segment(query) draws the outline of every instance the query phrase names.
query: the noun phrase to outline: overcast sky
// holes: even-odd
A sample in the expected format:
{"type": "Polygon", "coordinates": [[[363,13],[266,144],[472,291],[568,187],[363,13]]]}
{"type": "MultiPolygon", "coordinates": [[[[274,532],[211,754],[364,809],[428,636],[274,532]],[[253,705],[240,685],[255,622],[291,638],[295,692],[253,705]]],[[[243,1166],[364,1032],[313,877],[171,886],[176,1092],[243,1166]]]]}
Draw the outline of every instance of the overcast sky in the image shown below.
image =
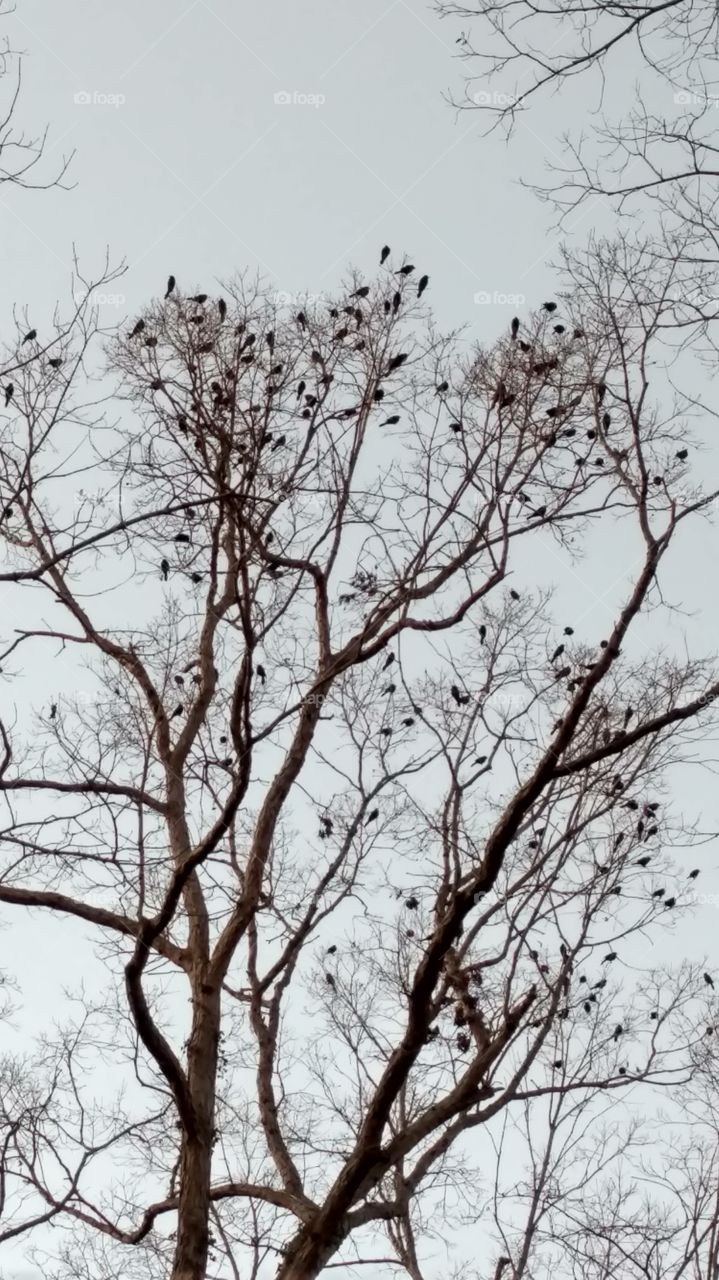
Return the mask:
{"type": "MultiPolygon", "coordinates": [[[[37,327],[50,322],[54,304],[69,297],[73,247],[87,275],[99,272],[107,248],[112,263],[129,267],[101,312],[107,325],[137,312],[174,272],[182,288],[211,288],[240,269],[260,270],[279,293],[331,290],[348,265],[373,273],[385,241],[429,274],[438,323],[445,329],[463,327],[488,342],[518,314],[553,294],[551,259],[559,244],[547,209],[519,181],[541,178],[547,158],[559,159],[554,134],[563,115],[581,106],[581,91],[559,97],[522,121],[510,151],[498,134],[486,138],[476,113],[453,111],[446,95],[463,93],[458,23],[440,22],[423,0],[286,0],[252,5],[231,0],[124,0],[120,5],[88,0],[20,0],[5,25],[12,46],[25,52],[20,122],[27,131],[50,125],[44,172],[48,175],[74,149],[69,191],[28,192],[2,188],[0,323],[7,328],[14,308],[27,311],[37,327]]],[[[595,545],[590,561],[572,568],[548,540],[533,569],[547,585],[554,581],[583,638],[599,640],[606,630],[623,556],[620,542],[595,545]]],[[[697,653],[711,651],[719,617],[711,575],[713,528],[699,525],[670,564],[669,582],[681,609],[668,633],[671,643],[697,653]]],[[[47,1010],[48,977],[35,934],[13,932],[30,1002],[16,1025],[28,1034],[47,1010]]],[[[708,948],[716,927],[716,908],[706,905],[694,920],[675,925],[676,956],[708,948]]],[[[688,782],[688,809],[700,809],[707,827],[717,822],[705,778],[688,782]]],[[[611,227],[610,212],[599,204],[584,211],[571,230],[579,244],[593,227],[611,227]]],[[[719,890],[712,850],[702,850],[705,893],[719,890]]],[[[658,642],[650,619],[638,627],[636,644],[652,648],[658,642]]]]}

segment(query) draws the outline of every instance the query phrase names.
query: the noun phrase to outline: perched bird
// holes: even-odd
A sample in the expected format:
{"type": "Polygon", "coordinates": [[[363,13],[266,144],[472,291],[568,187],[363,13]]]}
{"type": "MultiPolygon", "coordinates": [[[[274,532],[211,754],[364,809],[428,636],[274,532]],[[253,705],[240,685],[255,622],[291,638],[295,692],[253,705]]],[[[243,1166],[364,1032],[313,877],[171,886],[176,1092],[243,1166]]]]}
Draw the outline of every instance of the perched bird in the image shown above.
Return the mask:
{"type": "Polygon", "coordinates": [[[553,331],[558,334],[563,334],[565,331],[565,326],[561,324],[558,324],[553,327],[553,331]]]}
{"type": "Polygon", "coordinates": [[[189,535],[181,532],[174,536],[174,542],[184,544],[190,544],[191,540],[189,535]]]}
{"type": "Polygon", "coordinates": [[[49,717],[51,721],[55,719],[57,712],[57,704],[52,702],[50,712],[50,717],[49,717]]]}
{"type": "Polygon", "coordinates": [[[262,684],[265,685],[266,681],[266,671],[264,667],[261,663],[258,663],[256,667],[256,672],[262,684]]]}
{"type": "Polygon", "coordinates": [[[362,286],[359,288],[350,295],[352,297],[365,298],[369,295],[370,291],[369,286],[362,286]]]}
{"type": "Polygon", "coordinates": [[[393,372],[404,364],[408,357],[406,353],[401,353],[391,358],[387,366],[386,374],[393,372]]]}
{"type": "Polygon", "coordinates": [[[664,904],[666,909],[672,909],[676,904],[676,897],[667,898],[664,904]]]}
{"type": "Polygon", "coordinates": [[[395,425],[399,423],[400,419],[400,415],[391,415],[381,424],[382,426],[395,425]]]}
{"type": "MultiPolygon", "coordinates": [[[[400,307],[401,303],[401,293],[397,291],[393,296],[391,306],[391,310],[396,314],[400,307]]],[[[388,313],[390,309],[389,303],[385,303],[385,309],[388,313]]]]}
{"type": "Polygon", "coordinates": [[[191,297],[189,300],[199,305],[203,305],[207,300],[208,295],[204,293],[199,294],[191,297]]]}
{"type": "Polygon", "coordinates": [[[382,248],[380,260],[380,265],[383,265],[389,256],[391,251],[389,246],[386,245],[382,248]]]}
{"type": "Polygon", "coordinates": [[[623,1027],[621,1024],[617,1024],[614,1031],[613,1038],[615,1044],[623,1033],[623,1027]]]}
{"type": "Polygon", "coordinates": [[[394,273],[405,277],[409,275],[415,270],[415,266],[412,264],[407,264],[397,271],[398,272],[394,273]]]}
{"type": "Polygon", "coordinates": [[[544,302],[543,305],[543,310],[550,314],[551,314],[557,310],[557,304],[553,302],[544,302]]]}
{"type": "Polygon", "coordinates": [[[307,323],[305,313],[301,310],[296,317],[296,322],[304,329],[307,323]]]}
{"type": "Polygon", "coordinates": [[[574,629],[570,626],[568,626],[564,628],[563,634],[567,635],[571,635],[570,636],[574,634],[574,629]]]}
{"type": "Polygon", "coordinates": [[[407,717],[402,720],[403,727],[410,727],[414,725],[415,721],[413,717],[407,717]]]}
{"type": "Polygon", "coordinates": [[[480,624],[478,631],[480,642],[482,645],[485,641],[487,632],[486,624],[480,624]]]}
{"type": "Polygon", "coordinates": [[[468,1034],[464,1032],[459,1032],[456,1038],[456,1043],[457,1047],[460,1052],[467,1052],[471,1046],[471,1040],[468,1034]]]}
{"type": "Polygon", "coordinates": [[[605,413],[602,419],[602,426],[606,433],[611,425],[611,418],[609,414],[605,413]]]}
{"type": "Polygon", "coordinates": [[[555,650],[551,658],[551,662],[554,663],[565,651],[565,646],[562,642],[555,650]]]}
{"type": "Polygon", "coordinates": [[[652,897],[656,899],[662,898],[665,894],[665,888],[661,888],[653,892],[652,897]]]}
{"type": "Polygon", "coordinates": [[[51,368],[56,369],[60,368],[63,363],[62,358],[56,357],[51,359],[47,362],[51,368]]]}
{"type": "Polygon", "coordinates": [[[428,285],[429,281],[429,276],[426,274],[419,279],[417,294],[418,298],[422,296],[428,285]]]}
{"type": "Polygon", "coordinates": [[[26,334],[22,341],[21,345],[24,345],[29,342],[35,341],[37,337],[37,330],[33,328],[26,334]]]}
{"type": "Polygon", "coordinates": [[[634,710],[631,706],[626,709],[624,716],[623,724],[625,729],[628,725],[630,720],[634,714],[634,710]]]}
{"type": "Polygon", "coordinates": [[[167,581],[169,575],[170,565],[168,559],[162,559],[160,566],[163,580],[167,581]]]}
{"type": "Polygon", "coordinates": [[[182,704],[178,704],[178,705],[173,712],[170,718],[173,719],[178,717],[183,714],[184,708],[182,704]]]}
{"type": "Polygon", "coordinates": [[[365,826],[374,821],[378,818],[379,814],[379,809],[375,808],[370,812],[365,821],[365,826]]]}
{"type": "Polygon", "coordinates": [[[227,305],[224,299],[221,297],[218,301],[218,308],[221,324],[225,320],[227,312],[227,305]]]}
{"type": "Polygon", "coordinates": [[[9,383],[4,387],[5,403],[5,408],[9,405],[14,393],[14,383],[9,383]]]}
{"type": "Polygon", "coordinates": [[[709,986],[710,988],[714,988],[714,983],[712,977],[708,973],[704,973],[703,976],[705,984],[709,986]]]}
{"type": "Polygon", "coordinates": [[[588,1001],[585,1001],[583,1005],[584,1010],[587,1014],[591,1013],[592,1004],[588,1001]]]}
{"type": "Polygon", "coordinates": [[[383,692],[382,696],[388,696],[394,694],[396,691],[396,686],[394,683],[390,683],[383,692]]]}
{"type": "Polygon", "coordinates": [[[651,859],[650,856],[646,856],[637,860],[636,865],[643,867],[647,866],[651,859]]]}
{"type": "Polygon", "coordinates": [[[383,665],[382,671],[386,670],[395,662],[395,657],[394,653],[389,653],[383,665]]]}
{"type": "Polygon", "coordinates": [[[457,705],[466,705],[469,701],[469,695],[461,693],[457,685],[452,685],[450,691],[452,697],[457,705]]]}
{"type": "Polygon", "coordinates": [[[675,455],[678,460],[683,461],[687,460],[688,454],[688,449],[681,449],[675,455]]]}
{"type": "Polygon", "coordinates": [[[605,978],[592,985],[592,990],[600,990],[605,988],[607,984],[607,979],[605,978]]]}
{"type": "MultiPolygon", "coordinates": [[[[174,683],[180,688],[184,687],[184,678],[180,675],[176,675],[174,678],[174,683]]],[[[222,743],[223,738],[219,739],[222,743]]],[[[226,741],[226,739],[223,740],[226,741]]]]}
{"type": "Polygon", "coordinates": [[[617,953],[613,952],[610,952],[603,958],[602,963],[609,963],[615,961],[618,957],[617,953]]]}
{"type": "Polygon", "coordinates": [[[168,278],[166,290],[164,297],[165,300],[171,296],[175,289],[176,285],[176,280],[175,276],[171,274],[168,278]]]}
{"type": "Polygon", "coordinates": [[[510,596],[513,600],[518,601],[520,597],[519,593],[514,589],[510,589],[510,596]]]}
{"type": "Polygon", "coordinates": [[[296,399],[299,400],[305,391],[306,387],[306,383],[303,379],[299,383],[297,388],[296,399]]]}
{"type": "Polygon", "coordinates": [[[699,869],[693,869],[689,874],[688,879],[694,880],[698,877],[699,873],[699,869]]]}
{"type": "Polygon", "coordinates": [[[144,331],[145,327],[145,322],[143,319],[139,319],[128,337],[132,338],[137,336],[144,331]]]}
{"type": "Polygon", "coordinates": [[[334,944],[327,948],[326,954],[332,955],[336,954],[337,950],[337,946],[334,944]]]}
{"type": "Polygon", "coordinates": [[[512,320],[510,329],[512,341],[516,339],[520,326],[520,322],[519,318],[515,316],[512,320]]]}
{"type": "Polygon", "coordinates": [[[331,974],[327,973],[325,975],[325,980],[328,986],[333,989],[336,989],[336,983],[334,978],[331,974]]]}
{"type": "Polygon", "coordinates": [[[419,901],[413,894],[406,899],[405,906],[410,910],[416,910],[419,905],[419,901]]]}
{"type": "Polygon", "coordinates": [[[447,380],[443,380],[435,389],[435,394],[442,395],[446,393],[449,389],[449,384],[447,380]]]}

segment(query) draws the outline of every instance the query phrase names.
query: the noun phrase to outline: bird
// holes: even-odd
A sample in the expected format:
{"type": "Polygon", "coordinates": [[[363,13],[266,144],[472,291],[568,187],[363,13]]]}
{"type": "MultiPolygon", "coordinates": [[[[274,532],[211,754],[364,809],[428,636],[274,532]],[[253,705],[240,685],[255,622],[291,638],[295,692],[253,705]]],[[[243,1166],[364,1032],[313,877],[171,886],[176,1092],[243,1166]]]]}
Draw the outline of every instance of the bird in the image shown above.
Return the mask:
{"type": "Polygon", "coordinates": [[[630,720],[634,714],[634,709],[630,706],[625,711],[623,723],[625,730],[630,720]]]}
{"type": "Polygon", "coordinates": [[[570,626],[566,626],[564,629],[563,634],[568,635],[570,636],[574,634],[574,629],[570,626]]]}
{"type": "Polygon", "coordinates": [[[5,399],[5,408],[9,405],[14,393],[14,383],[8,383],[4,389],[5,399]]]}
{"type": "Polygon", "coordinates": [[[692,880],[696,879],[699,874],[699,869],[694,869],[689,873],[688,878],[692,880]]]}
{"type": "Polygon", "coordinates": [[[337,946],[333,944],[326,949],[326,954],[331,955],[336,954],[337,950],[337,946]]]}
{"type": "Polygon", "coordinates": [[[609,414],[605,413],[602,419],[602,426],[606,433],[611,425],[611,418],[609,414]]]}
{"type": "Polygon", "coordinates": [[[396,684],[390,683],[383,691],[382,696],[387,696],[396,693],[396,684]]]}
{"type": "Polygon", "coordinates": [[[266,671],[264,667],[261,663],[258,663],[256,667],[256,672],[263,686],[266,682],[266,671]]]}
{"type": "Polygon", "coordinates": [[[196,571],[191,574],[191,580],[194,584],[198,584],[202,579],[202,575],[196,571]]]}
{"type": "Polygon", "coordinates": [[[617,1024],[614,1031],[613,1037],[615,1044],[620,1037],[623,1033],[623,1027],[621,1024],[617,1024]]]}
{"type": "Polygon", "coordinates": [[[184,708],[182,704],[178,704],[178,705],[173,712],[170,718],[173,719],[178,717],[183,714],[184,708]]]}
{"type": "Polygon", "coordinates": [[[415,266],[412,264],[407,264],[397,271],[395,274],[407,277],[409,275],[415,270],[415,266]]]}
{"type": "Polygon", "coordinates": [[[592,985],[592,990],[597,990],[604,989],[607,984],[607,979],[605,978],[592,985]]]}
{"type": "Polygon", "coordinates": [[[169,574],[170,565],[168,559],[162,559],[160,566],[163,580],[167,581],[169,574]]]}
{"type": "Polygon", "coordinates": [[[220,317],[220,323],[224,322],[227,312],[227,305],[226,301],[222,297],[218,301],[218,309],[220,317]]]}
{"type": "Polygon", "coordinates": [[[584,1010],[587,1014],[591,1013],[591,1004],[589,1001],[585,1001],[583,1005],[584,1010]]]}
{"type": "Polygon", "coordinates": [[[452,685],[450,691],[452,697],[457,705],[466,705],[469,701],[469,695],[461,693],[457,685],[452,685]]]}
{"type": "Polygon", "coordinates": [[[384,245],[381,252],[380,265],[383,265],[389,256],[391,251],[389,245],[384,245]]]}
{"type": "Polygon", "coordinates": [[[580,339],[584,337],[584,331],[580,328],[575,328],[573,331],[573,339],[580,339]]]}
{"type": "Polygon", "coordinates": [[[665,888],[661,888],[653,892],[652,897],[656,899],[662,898],[665,894],[665,888]]]}
{"type": "Polygon", "coordinates": [[[407,717],[402,720],[402,725],[405,727],[410,727],[414,725],[415,721],[413,717],[407,717]]]}
{"type": "Polygon", "coordinates": [[[418,284],[417,297],[421,297],[423,293],[426,289],[428,285],[429,281],[429,277],[426,273],[420,279],[418,284]]]}
{"type": "Polygon", "coordinates": [[[365,298],[369,295],[370,291],[369,286],[361,286],[350,295],[352,297],[365,298]]]}
{"type": "Polygon", "coordinates": [[[676,897],[667,898],[664,904],[666,909],[672,909],[676,904],[676,897]]]}
{"type": "Polygon", "coordinates": [[[307,322],[305,313],[301,310],[296,317],[296,321],[304,330],[307,322]]]}
{"type": "Polygon", "coordinates": [[[368,815],[365,821],[365,826],[374,821],[378,818],[379,814],[379,808],[374,808],[368,815]]]}
{"type": "Polygon", "coordinates": [[[52,358],[48,361],[49,366],[55,369],[60,368],[63,362],[62,358],[56,357],[52,358]]]}
{"type": "Polygon", "coordinates": [[[511,336],[512,340],[516,339],[520,326],[520,322],[519,318],[515,316],[511,322],[511,336]]]}
{"type": "Polygon", "coordinates": [[[380,425],[385,426],[390,426],[397,425],[400,420],[400,415],[391,415],[380,425]]]}
{"type": "Polygon", "coordinates": [[[712,977],[708,973],[704,973],[703,976],[705,984],[709,986],[710,988],[714,988],[714,983],[712,977]]]}
{"type": "Polygon", "coordinates": [[[412,895],[406,899],[405,906],[410,910],[415,910],[419,907],[419,902],[417,898],[413,895],[412,895]]]}
{"type": "MultiPolygon", "coordinates": [[[[174,675],[174,682],[176,686],[181,688],[184,687],[184,678],[180,675],[174,675]]],[[[223,738],[219,739],[222,743],[223,738]]]]}
{"type": "Polygon", "coordinates": [[[647,866],[651,859],[650,856],[646,856],[637,860],[636,865],[643,867],[647,866]]]}
{"type": "Polygon", "coordinates": [[[25,345],[26,343],[34,341],[37,337],[37,330],[33,328],[25,335],[22,341],[21,345],[25,345]]]}
{"type": "Polygon", "coordinates": [[[551,302],[543,302],[543,310],[550,314],[556,311],[557,307],[557,303],[551,302]]]}
{"type": "Polygon", "coordinates": [[[626,1068],[622,1066],[618,1068],[618,1073],[621,1077],[626,1075],[626,1068]]]}
{"type": "Polygon", "coordinates": [[[551,658],[551,662],[554,663],[565,651],[565,645],[562,643],[557,646],[551,658]]]}
{"type": "Polygon", "coordinates": [[[603,958],[602,963],[610,963],[616,960],[618,957],[617,953],[613,952],[610,952],[603,958]]]}
{"type": "Polygon", "coordinates": [[[145,321],[142,319],[138,320],[130,334],[129,337],[132,338],[137,336],[144,331],[145,327],[145,321]]]}
{"type": "Polygon", "coordinates": [[[406,353],[400,353],[390,359],[386,370],[386,374],[393,372],[404,364],[408,357],[406,353]]]}
{"type": "Polygon", "coordinates": [[[435,395],[442,395],[446,393],[449,388],[449,384],[447,380],[443,380],[441,383],[436,386],[435,391],[435,395]]]}
{"type": "Polygon", "coordinates": [[[386,670],[395,662],[395,657],[394,653],[389,653],[383,665],[382,671],[386,670]]]}
{"type": "Polygon", "coordinates": [[[561,324],[558,324],[553,327],[553,331],[558,334],[563,334],[565,331],[565,326],[561,324]]]}
{"type": "Polygon", "coordinates": [[[165,301],[174,292],[176,285],[176,280],[175,276],[171,274],[168,278],[166,290],[164,297],[165,301]]]}
{"type": "Polygon", "coordinates": [[[203,305],[207,300],[208,295],[204,293],[200,293],[200,294],[192,296],[189,300],[199,305],[203,305]]]}
{"type": "Polygon", "coordinates": [[[178,543],[187,544],[191,542],[189,535],[181,532],[174,536],[174,542],[178,543]]]}
{"type": "Polygon", "coordinates": [[[57,704],[52,702],[50,712],[50,720],[54,720],[56,716],[57,712],[57,704]]]}
{"type": "Polygon", "coordinates": [[[687,460],[688,454],[688,449],[680,449],[675,455],[678,460],[683,461],[687,460]]]}
{"type": "Polygon", "coordinates": [[[485,624],[480,624],[478,631],[480,642],[482,644],[484,644],[486,637],[487,629],[485,624]]]}
{"type": "Polygon", "coordinates": [[[519,593],[514,589],[510,589],[510,596],[513,600],[518,601],[520,597],[519,593]]]}
{"type": "Polygon", "coordinates": [[[470,1049],[471,1043],[470,1037],[464,1032],[459,1032],[456,1038],[456,1045],[460,1052],[466,1052],[470,1049]]]}
{"type": "Polygon", "coordinates": [[[333,989],[336,989],[336,985],[334,977],[331,974],[327,973],[325,975],[325,980],[328,986],[333,989]]]}

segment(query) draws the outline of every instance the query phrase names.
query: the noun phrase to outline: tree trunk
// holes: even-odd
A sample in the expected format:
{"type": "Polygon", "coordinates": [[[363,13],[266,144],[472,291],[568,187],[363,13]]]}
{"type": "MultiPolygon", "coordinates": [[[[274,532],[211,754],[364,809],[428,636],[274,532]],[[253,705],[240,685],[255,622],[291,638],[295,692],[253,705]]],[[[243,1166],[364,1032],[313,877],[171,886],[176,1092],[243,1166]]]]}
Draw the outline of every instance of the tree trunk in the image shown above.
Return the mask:
{"type": "Polygon", "coordinates": [[[187,1055],[187,1075],[193,1110],[193,1131],[183,1133],[180,1163],[176,1249],[170,1280],[206,1280],[209,1245],[209,1227],[216,1078],[217,1073],[220,1017],[220,993],[205,982],[203,973],[193,975],[193,1020],[187,1055]]]}

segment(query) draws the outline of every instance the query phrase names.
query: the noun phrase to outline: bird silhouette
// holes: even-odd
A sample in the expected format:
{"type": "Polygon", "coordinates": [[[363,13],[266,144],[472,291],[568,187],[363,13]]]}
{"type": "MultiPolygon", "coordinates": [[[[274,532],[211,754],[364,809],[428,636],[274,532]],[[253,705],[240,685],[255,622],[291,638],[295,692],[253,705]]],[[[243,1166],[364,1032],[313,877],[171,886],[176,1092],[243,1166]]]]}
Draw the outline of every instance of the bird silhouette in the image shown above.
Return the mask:
{"type": "Polygon", "coordinates": [[[410,910],[416,910],[419,905],[419,901],[413,894],[407,898],[405,902],[405,906],[410,910]]]}
{"type": "Polygon", "coordinates": [[[484,644],[486,637],[487,629],[485,624],[480,624],[478,631],[480,642],[482,644],[484,644]]]}
{"type": "Polygon", "coordinates": [[[169,575],[170,565],[168,559],[162,559],[160,566],[163,580],[167,581],[169,575]]]}
{"type": "Polygon", "coordinates": [[[683,461],[687,460],[688,454],[688,449],[680,449],[675,455],[678,460],[683,461]]]}
{"type": "Polygon", "coordinates": [[[379,809],[375,808],[370,812],[365,821],[365,826],[373,822],[378,818],[379,814],[379,809]]]}
{"type": "Polygon", "coordinates": [[[306,326],[307,322],[305,313],[301,310],[296,317],[296,321],[300,326],[303,330],[306,326]]]}
{"type": "Polygon", "coordinates": [[[616,960],[618,957],[617,953],[613,952],[610,952],[603,958],[602,963],[610,963],[616,960]]]}
{"type": "Polygon", "coordinates": [[[652,898],[660,899],[664,896],[666,892],[664,888],[660,888],[652,893],[652,898]]]}
{"type": "Polygon", "coordinates": [[[34,341],[37,337],[37,330],[33,328],[26,334],[22,341],[21,345],[25,345],[26,343],[34,341]]]}
{"type": "Polygon", "coordinates": [[[699,869],[694,869],[689,873],[688,878],[694,881],[698,877],[699,873],[699,869]]]}
{"type": "Polygon", "coordinates": [[[349,296],[354,297],[365,298],[369,295],[370,291],[370,286],[361,286],[349,296]]]}
{"type": "Polygon", "coordinates": [[[144,331],[145,327],[145,322],[143,319],[139,319],[135,325],[129,336],[131,338],[137,336],[144,331]]]}
{"type": "Polygon", "coordinates": [[[466,705],[469,701],[469,695],[461,693],[460,689],[456,685],[452,685],[450,691],[452,697],[457,705],[466,705]]]}
{"type": "Polygon", "coordinates": [[[714,988],[714,983],[712,977],[708,973],[704,973],[703,976],[705,984],[709,986],[710,988],[714,988]]]}
{"type": "Polygon", "coordinates": [[[391,373],[403,365],[408,358],[407,353],[401,353],[391,358],[387,365],[386,374],[390,374],[391,373]]]}
{"type": "Polygon", "coordinates": [[[617,1024],[614,1031],[613,1038],[614,1042],[616,1043],[623,1033],[623,1027],[621,1024],[617,1024]]]}
{"type": "Polygon", "coordinates": [[[391,425],[389,426],[397,425],[400,420],[400,415],[391,415],[380,425],[385,426],[391,425]]]}
{"type": "Polygon", "coordinates": [[[411,274],[415,270],[415,266],[412,264],[407,264],[397,271],[395,274],[400,275],[405,277],[411,274]]]}
{"type": "Polygon", "coordinates": [[[49,717],[51,721],[55,719],[57,712],[57,704],[52,702],[50,711],[50,715],[49,717]]]}
{"type": "Polygon", "coordinates": [[[672,909],[676,904],[676,897],[670,897],[665,900],[664,905],[666,909],[672,909]]]}
{"type": "Polygon", "coordinates": [[[4,391],[5,399],[4,403],[6,408],[8,406],[14,394],[14,383],[10,383],[5,386],[4,391]]]}
{"type": "Polygon", "coordinates": [[[225,320],[227,312],[227,305],[226,301],[222,297],[218,301],[218,308],[221,324],[225,320]]]}
{"type": "Polygon", "coordinates": [[[419,279],[417,294],[418,298],[422,296],[428,285],[429,281],[429,276],[426,274],[419,279]]]}
{"type": "Polygon", "coordinates": [[[523,341],[520,341],[518,345],[521,351],[526,354],[530,353],[532,349],[531,344],[523,341]]]}
{"type": "Polygon", "coordinates": [[[175,276],[171,274],[168,278],[166,290],[164,297],[165,300],[169,298],[174,291],[176,286],[176,280],[175,276]]]}
{"type": "Polygon", "coordinates": [[[389,653],[383,665],[382,671],[386,670],[395,662],[395,657],[394,653],[389,653]]]}
{"type": "Polygon", "coordinates": [[[381,252],[380,265],[383,265],[389,256],[391,251],[389,245],[384,245],[381,252]]]}
{"type": "Polygon", "coordinates": [[[637,860],[636,865],[643,867],[647,866],[651,860],[651,857],[648,855],[637,860]]]}
{"type": "Polygon", "coordinates": [[[561,324],[558,324],[553,327],[553,331],[558,334],[563,334],[565,331],[565,326],[561,324]]]}
{"type": "Polygon", "coordinates": [[[261,663],[258,663],[256,667],[256,672],[263,686],[266,682],[266,671],[264,667],[261,663]]]}
{"type": "Polygon", "coordinates": [[[513,600],[518,601],[520,597],[519,593],[514,589],[510,589],[510,596],[513,600]]]}
{"type": "Polygon", "coordinates": [[[562,644],[558,645],[553,654],[551,658],[551,662],[554,663],[565,651],[565,646],[562,642],[562,644]]]}
{"type": "Polygon", "coordinates": [[[556,311],[557,307],[557,303],[551,302],[543,302],[543,310],[549,314],[551,314],[556,311]]]}
{"type": "Polygon", "coordinates": [[[170,719],[177,718],[183,714],[184,708],[182,704],[178,704],[178,705],[172,713],[170,719]]]}
{"type": "Polygon", "coordinates": [[[570,636],[574,634],[574,629],[570,626],[566,626],[563,631],[563,634],[570,636]]]}
{"type": "Polygon", "coordinates": [[[449,388],[449,384],[447,380],[443,380],[441,383],[436,386],[435,390],[435,394],[440,395],[445,394],[449,388]]]}
{"type": "Polygon", "coordinates": [[[63,363],[62,358],[56,357],[49,359],[48,363],[51,368],[56,369],[60,368],[63,363]]]}
{"type": "Polygon", "coordinates": [[[208,295],[205,293],[201,293],[193,296],[189,300],[199,305],[203,305],[207,301],[208,295]]]}
{"type": "Polygon", "coordinates": [[[325,975],[325,980],[328,986],[332,989],[336,989],[336,983],[334,978],[331,974],[327,973],[325,975]]]}
{"type": "Polygon", "coordinates": [[[410,727],[414,725],[415,721],[413,717],[407,717],[402,720],[402,725],[405,727],[410,727]]]}
{"type": "Polygon", "coordinates": [[[519,318],[515,316],[512,320],[510,328],[512,341],[516,339],[520,326],[520,322],[519,318]]]}

